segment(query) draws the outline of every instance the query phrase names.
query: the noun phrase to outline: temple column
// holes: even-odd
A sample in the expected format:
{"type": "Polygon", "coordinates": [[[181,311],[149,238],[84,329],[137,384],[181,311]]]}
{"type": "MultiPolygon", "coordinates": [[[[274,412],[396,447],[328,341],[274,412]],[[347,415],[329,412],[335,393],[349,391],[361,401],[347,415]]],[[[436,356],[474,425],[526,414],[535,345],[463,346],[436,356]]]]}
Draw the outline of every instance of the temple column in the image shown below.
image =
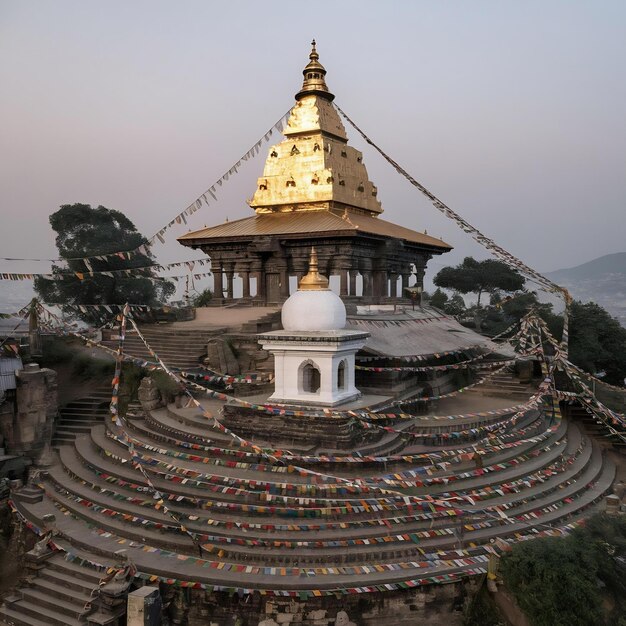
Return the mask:
{"type": "Polygon", "coordinates": [[[373,273],[373,296],[376,298],[388,298],[388,273],[384,270],[375,270],[373,273]]]}
{"type": "Polygon", "coordinates": [[[340,283],[340,296],[348,296],[348,271],[344,269],[339,269],[340,283]]]}
{"type": "Polygon", "coordinates": [[[280,297],[285,299],[289,297],[289,277],[287,269],[280,269],[280,287],[279,289],[280,297]]]}
{"type": "Polygon", "coordinates": [[[392,272],[388,274],[389,278],[390,287],[389,296],[392,298],[398,298],[398,278],[399,274],[396,272],[392,272]]]}
{"type": "Polygon", "coordinates": [[[234,268],[231,264],[225,271],[227,284],[226,288],[227,292],[226,298],[232,301],[233,297],[233,286],[234,272],[234,268]]]}
{"type": "Polygon", "coordinates": [[[223,277],[222,270],[221,266],[218,266],[213,269],[214,289],[214,296],[217,298],[223,298],[223,277]]]}
{"type": "Polygon", "coordinates": [[[256,292],[255,299],[263,299],[264,297],[265,290],[263,274],[262,270],[254,270],[250,273],[251,277],[256,278],[256,292]]]}
{"type": "Polygon", "coordinates": [[[358,270],[349,270],[349,291],[351,296],[356,296],[356,281],[358,274],[358,270]]]}
{"type": "Polygon", "coordinates": [[[425,265],[419,265],[415,262],[415,272],[416,282],[415,286],[419,286],[423,288],[423,281],[425,273],[425,265]]]}
{"type": "Polygon", "coordinates": [[[250,271],[244,271],[239,273],[243,282],[243,287],[242,298],[250,298],[250,271]]]}
{"type": "Polygon", "coordinates": [[[371,272],[367,270],[362,271],[363,281],[363,297],[371,297],[373,294],[373,281],[371,272]]]}
{"type": "Polygon", "coordinates": [[[402,277],[401,290],[402,290],[400,295],[401,297],[405,297],[405,291],[409,286],[409,281],[411,274],[409,273],[404,273],[400,276],[402,277]]]}

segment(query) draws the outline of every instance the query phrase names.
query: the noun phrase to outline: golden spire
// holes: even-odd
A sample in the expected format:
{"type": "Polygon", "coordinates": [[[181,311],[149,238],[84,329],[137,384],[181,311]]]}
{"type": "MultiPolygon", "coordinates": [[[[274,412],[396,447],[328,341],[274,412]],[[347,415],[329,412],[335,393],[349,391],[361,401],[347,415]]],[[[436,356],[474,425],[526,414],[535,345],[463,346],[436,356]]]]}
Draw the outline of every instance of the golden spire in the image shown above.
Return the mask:
{"type": "Polygon", "coordinates": [[[319,61],[319,54],[317,53],[315,40],[313,40],[311,52],[309,56],[310,61],[303,70],[304,80],[301,91],[296,94],[295,99],[299,100],[307,95],[314,94],[321,96],[330,101],[334,100],[334,95],[329,91],[325,81],[326,70],[319,61]]]}
{"type": "Polygon", "coordinates": [[[314,247],[312,247],[309,263],[309,272],[300,281],[298,290],[329,290],[329,282],[327,278],[319,274],[318,269],[318,263],[317,254],[314,247]]]}

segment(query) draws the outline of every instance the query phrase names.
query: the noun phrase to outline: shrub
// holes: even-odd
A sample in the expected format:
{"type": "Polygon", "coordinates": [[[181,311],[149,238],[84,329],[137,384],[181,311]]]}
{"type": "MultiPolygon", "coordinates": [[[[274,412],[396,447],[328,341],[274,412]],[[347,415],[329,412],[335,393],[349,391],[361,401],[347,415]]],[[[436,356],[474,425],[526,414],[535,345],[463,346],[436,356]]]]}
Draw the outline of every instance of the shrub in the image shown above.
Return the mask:
{"type": "Polygon", "coordinates": [[[193,306],[198,307],[204,307],[209,305],[213,297],[213,292],[207,288],[197,295],[193,300],[193,306]]]}

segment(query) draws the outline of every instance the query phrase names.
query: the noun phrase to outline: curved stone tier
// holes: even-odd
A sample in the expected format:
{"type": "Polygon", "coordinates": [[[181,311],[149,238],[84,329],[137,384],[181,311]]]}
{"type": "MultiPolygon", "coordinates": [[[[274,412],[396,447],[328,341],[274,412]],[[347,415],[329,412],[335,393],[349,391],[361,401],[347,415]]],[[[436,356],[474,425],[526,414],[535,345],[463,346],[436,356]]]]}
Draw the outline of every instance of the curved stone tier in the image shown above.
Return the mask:
{"type": "Polygon", "coordinates": [[[360,462],[312,460],[272,463],[255,452],[241,457],[242,448],[227,434],[213,427],[207,418],[171,406],[128,421],[125,434],[112,424],[98,425],[71,446],[60,447],[58,460],[42,481],[46,496],[39,502],[15,499],[17,510],[39,528],[45,514],[55,514],[61,548],[91,552],[94,562],[111,559],[122,546],[143,574],[213,586],[254,590],[315,590],[321,592],[344,588],[369,587],[374,591],[389,583],[415,584],[443,574],[459,575],[484,571],[491,539],[514,538],[564,524],[579,516],[611,486],[615,471],[596,445],[573,424],[561,420],[549,427],[542,410],[530,410],[512,421],[517,409],[489,415],[438,421],[432,418],[415,418],[357,451],[362,454],[373,447],[389,457],[360,462]],[[487,439],[458,438],[444,446],[417,445],[402,432],[438,433],[463,430],[468,426],[497,426],[498,431],[487,439]],[[135,465],[127,444],[132,440],[136,458],[164,500],[154,497],[146,477],[135,465]]]}

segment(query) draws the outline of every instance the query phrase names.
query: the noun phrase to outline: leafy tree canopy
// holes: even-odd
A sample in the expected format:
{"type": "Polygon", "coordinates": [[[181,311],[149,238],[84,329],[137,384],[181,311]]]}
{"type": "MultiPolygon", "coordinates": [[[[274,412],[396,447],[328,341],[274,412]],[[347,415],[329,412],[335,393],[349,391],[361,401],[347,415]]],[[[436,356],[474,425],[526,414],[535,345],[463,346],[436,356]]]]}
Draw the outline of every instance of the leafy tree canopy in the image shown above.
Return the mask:
{"type": "Polygon", "coordinates": [[[438,287],[428,298],[429,304],[434,307],[450,315],[459,316],[466,310],[465,303],[461,295],[460,296],[457,292],[450,297],[438,287]]]}
{"type": "Polygon", "coordinates": [[[622,385],[626,376],[626,329],[602,307],[593,302],[585,303],[574,301],[571,306],[570,313],[570,340],[569,357],[571,361],[586,371],[596,374],[602,372],[606,373],[603,379],[610,384],[622,385]]]}
{"type": "MultiPolygon", "coordinates": [[[[123,213],[100,206],[94,208],[86,204],[64,205],[50,216],[50,224],[57,234],[56,243],[60,258],[66,259],[66,267],[54,265],[51,272],[57,279],[49,280],[39,277],[35,278],[35,290],[44,302],[65,305],[96,304],[123,304],[127,302],[155,306],[163,303],[176,290],[172,283],[154,278],[155,272],[150,268],[128,275],[114,273],[112,277],[100,274],[89,276],[85,273],[136,268],[152,264],[154,260],[148,249],[143,253],[107,257],[103,260],[90,258],[87,263],[82,260],[70,260],[75,257],[92,257],[118,251],[131,251],[146,243],[146,239],[137,231],[133,223],[123,213]],[[75,273],[84,274],[82,279],[75,273]]],[[[82,314],[84,321],[93,321],[92,314],[82,314]]]]}
{"type": "Polygon", "coordinates": [[[483,292],[492,293],[496,291],[514,292],[522,289],[525,279],[517,272],[501,261],[491,260],[478,261],[470,257],[466,257],[463,262],[455,267],[446,267],[439,271],[433,281],[436,286],[456,291],[463,294],[476,293],[479,307],[481,298],[483,292]]]}
{"type": "Polygon", "coordinates": [[[438,309],[443,310],[449,299],[447,294],[440,289],[438,287],[428,298],[430,305],[438,309]]]}
{"type": "Polygon", "coordinates": [[[620,559],[626,557],[626,519],[599,514],[587,520],[586,525],[577,529],[565,538],[554,537],[530,540],[514,545],[512,551],[502,559],[501,573],[508,588],[514,595],[520,607],[526,614],[533,626],[581,626],[601,624],[617,624],[626,607],[626,579],[620,559]],[[610,594],[612,601],[603,605],[603,594],[610,594]],[[609,613],[605,608],[610,605],[614,607],[609,613]]]}

